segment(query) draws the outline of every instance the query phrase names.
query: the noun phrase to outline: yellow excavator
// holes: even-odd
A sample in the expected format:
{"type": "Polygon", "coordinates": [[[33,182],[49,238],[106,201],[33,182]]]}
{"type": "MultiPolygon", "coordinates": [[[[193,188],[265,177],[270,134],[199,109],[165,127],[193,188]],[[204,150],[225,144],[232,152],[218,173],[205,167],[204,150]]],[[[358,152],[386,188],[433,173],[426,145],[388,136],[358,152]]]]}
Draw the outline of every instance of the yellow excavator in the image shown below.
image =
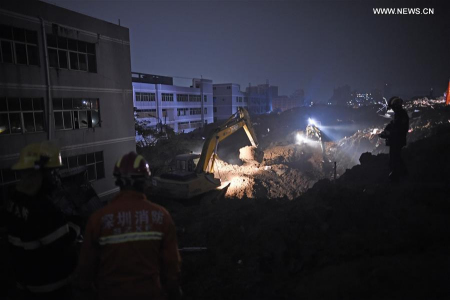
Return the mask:
{"type": "Polygon", "coordinates": [[[243,127],[253,147],[258,147],[256,135],[252,126],[248,112],[245,108],[239,107],[236,113],[231,116],[227,121],[213,131],[205,140],[201,154],[184,154],[176,156],[169,165],[170,172],[152,178],[152,190],[157,194],[172,198],[181,199],[189,199],[213,190],[220,190],[221,184],[220,179],[214,177],[214,167],[217,156],[218,143],[231,135],[243,127]]]}

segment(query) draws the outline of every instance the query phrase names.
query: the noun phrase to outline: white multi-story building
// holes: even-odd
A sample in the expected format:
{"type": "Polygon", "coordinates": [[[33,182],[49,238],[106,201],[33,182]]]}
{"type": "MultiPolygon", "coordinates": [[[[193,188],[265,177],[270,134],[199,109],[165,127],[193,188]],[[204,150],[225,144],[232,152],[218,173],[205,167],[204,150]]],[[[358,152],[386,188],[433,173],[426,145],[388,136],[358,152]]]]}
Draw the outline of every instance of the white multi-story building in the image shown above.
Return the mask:
{"type": "Polygon", "coordinates": [[[224,84],[213,84],[213,86],[214,122],[228,119],[232,114],[236,113],[238,107],[248,107],[248,101],[245,93],[240,90],[240,85],[232,83],[226,83],[224,84]]]}
{"type": "Polygon", "coordinates": [[[147,126],[155,127],[159,124],[164,124],[174,129],[175,132],[189,132],[206,124],[213,122],[213,87],[212,80],[193,78],[191,87],[175,86],[171,77],[166,77],[132,72],[133,98],[133,102],[137,119],[145,122],[147,126]]]}

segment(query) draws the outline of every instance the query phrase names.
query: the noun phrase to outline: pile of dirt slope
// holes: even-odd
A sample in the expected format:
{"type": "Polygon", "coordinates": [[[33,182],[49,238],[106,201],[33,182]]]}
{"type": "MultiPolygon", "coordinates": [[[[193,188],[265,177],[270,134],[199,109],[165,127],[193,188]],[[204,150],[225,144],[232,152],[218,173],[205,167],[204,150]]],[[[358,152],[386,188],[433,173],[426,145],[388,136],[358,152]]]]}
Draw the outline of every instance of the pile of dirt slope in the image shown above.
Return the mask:
{"type": "Polygon", "coordinates": [[[320,179],[324,178],[331,170],[331,166],[327,168],[322,156],[320,148],[307,145],[298,145],[292,144],[287,146],[278,146],[267,149],[263,154],[262,160],[254,156],[259,156],[253,147],[248,146],[241,149],[240,159],[244,162],[242,165],[230,164],[218,159],[216,163],[215,177],[220,178],[223,183],[229,183],[230,185],[225,196],[241,198],[245,197],[250,198],[265,198],[270,199],[285,198],[291,200],[299,196],[320,179]]]}
{"type": "Polygon", "coordinates": [[[262,199],[226,199],[200,205],[187,205],[171,202],[163,203],[171,212],[178,228],[180,247],[206,247],[207,251],[193,252],[182,252],[183,264],[182,284],[187,299],[406,299],[449,299],[450,288],[446,281],[450,274],[450,259],[447,254],[450,249],[450,177],[448,173],[450,166],[450,125],[442,125],[437,127],[432,136],[411,144],[404,152],[410,176],[397,184],[387,182],[388,168],[388,158],[386,154],[374,155],[367,153],[361,156],[360,164],[349,170],[334,182],[322,179],[300,197],[292,201],[262,199]]]}

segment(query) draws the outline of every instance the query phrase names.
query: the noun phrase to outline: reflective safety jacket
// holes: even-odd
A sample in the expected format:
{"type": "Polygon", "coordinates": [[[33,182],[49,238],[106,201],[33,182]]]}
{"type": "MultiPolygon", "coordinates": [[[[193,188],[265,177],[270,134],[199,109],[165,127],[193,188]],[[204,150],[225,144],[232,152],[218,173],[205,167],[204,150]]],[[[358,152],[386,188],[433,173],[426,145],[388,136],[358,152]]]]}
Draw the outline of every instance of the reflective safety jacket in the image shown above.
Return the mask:
{"type": "Polygon", "coordinates": [[[133,191],[121,191],[109,204],[95,213],[91,216],[86,227],[85,237],[80,256],[78,275],[80,283],[86,287],[93,284],[97,287],[100,299],[164,299],[164,293],[160,281],[177,281],[180,271],[180,258],[177,243],[175,226],[168,212],[162,207],[147,200],[144,194],[133,191]]]}
{"type": "Polygon", "coordinates": [[[33,196],[26,195],[17,191],[12,199],[6,201],[8,241],[11,247],[12,263],[18,287],[33,293],[51,293],[67,286],[76,267],[77,257],[75,240],[79,233],[79,228],[75,225],[67,222],[62,213],[53,203],[51,199],[43,192],[33,196]]]}

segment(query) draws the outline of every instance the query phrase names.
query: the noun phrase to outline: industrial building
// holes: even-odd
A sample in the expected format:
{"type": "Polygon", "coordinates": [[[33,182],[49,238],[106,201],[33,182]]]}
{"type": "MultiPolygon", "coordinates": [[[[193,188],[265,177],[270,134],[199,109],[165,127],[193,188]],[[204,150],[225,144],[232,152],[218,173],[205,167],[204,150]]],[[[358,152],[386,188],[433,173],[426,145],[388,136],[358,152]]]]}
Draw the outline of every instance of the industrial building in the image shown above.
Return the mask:
{"type": "Polygon", "coordinates": [[[299,107],[307,105],[309,105],[305,103],[305,99],[304,90],[302,89],[298,89],[290,96],[281,96],[273,97],[272,102],[272,110],[276,112],[281,112],[297,107],[299,107]]]}
{"type": "Polygon", "coordinates": [[[232,83],[227,83],[223,84],[213,84],[213,92],[214,114],[214,122],[221,120],[225,120],[229,118],[232,114],[236,113],[238,107],[248,107],[248,99],[245,94],[245,93],[240,90],[240,85],[232,83]]]}
{"type": "Polygon", "coordinates": [[[255,86],[250,86],[246,88],[246,95],[248,98],[248,107],[250,114],[262,114],[267,113],[272,111],[272,102],[274,98],[278,97],[278,87],[269,85],[269,83],[264,84],[259,84],[255,86]]]}
{"type": "Polygon", "coordinates": [[[191,86],[179,86],[173,85],[173,78],[169,77],[147,74],[132,72],[133,102],[135,113],[137,120],[142,122],[148,127],[153,127],[157,128],[158,124],[169,126],[176,132],[189,132],[206,124],[213,122],[213,87],[212,80],[193,78],[191,86]]]}
{"type": "Polygon", "coordinates": [[[112,175],[114,162],[122,155],[135,149],[135,145],[131,78],[125,74],[131,74],[129,29],[39,1],[20,2],[14,1],[2,1],[0,7],[0,167],[0,185],[4,193],[8,186],[18,180],[18,174],[9,169],[18,159],[20,150],[27,145],[48,140],[61,147],[64,169],[69,171],[75,168],[86,167],[86,175],[100,197],[107,196],[117,191],[112,175]]]}

